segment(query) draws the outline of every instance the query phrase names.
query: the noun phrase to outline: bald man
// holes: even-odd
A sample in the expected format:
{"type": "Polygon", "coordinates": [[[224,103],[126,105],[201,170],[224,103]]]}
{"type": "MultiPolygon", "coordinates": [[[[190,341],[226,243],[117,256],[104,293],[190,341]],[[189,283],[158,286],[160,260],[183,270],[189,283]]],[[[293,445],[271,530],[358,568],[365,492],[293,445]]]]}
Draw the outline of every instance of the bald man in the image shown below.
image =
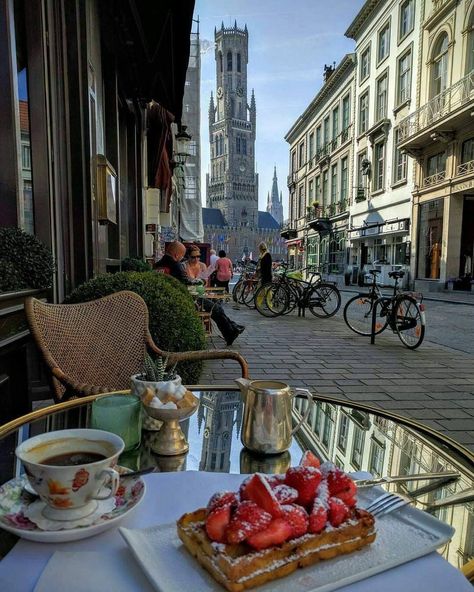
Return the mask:
{"type": "MultiPolygon", "coordinates": [[[[167,244],[163,257],[154,265],[154,269],[159,272],[171,275],[179,281],[187,285],[202,284],[203,282],[198,279],[192,279],[187,275],[181,262],[186,252],[185,246],[180,241],[174,241],[167,244]]],[[[205,298],[201,298],[203,310],[211,313],[211,317],[218,327],[225,340],[227,345],[231,345],[240,334],[244,331],[245,327],[237,324],[226,315],[221,305],[205,298]]]]}

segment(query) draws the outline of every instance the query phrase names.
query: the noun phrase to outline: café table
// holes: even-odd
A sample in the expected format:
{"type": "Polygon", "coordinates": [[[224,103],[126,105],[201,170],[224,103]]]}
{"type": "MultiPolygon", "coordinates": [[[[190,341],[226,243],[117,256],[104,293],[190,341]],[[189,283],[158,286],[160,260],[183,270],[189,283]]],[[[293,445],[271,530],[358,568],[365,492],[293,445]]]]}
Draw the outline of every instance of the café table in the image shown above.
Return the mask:
{"type": "MultiPolygon", "coordinates": [[[[151,451],[156,432],[143,432],[141,447],[122,456],[119,464],[134,469],[155,466],[157,471],[142,477],[147,489],[142,503],[118,525],[132,529],[173,522],[183,513],[204,505],[213,492],[224,489],[237,489],[245,473],[281,473],[298,462],[305,450],[311,450],[322,460],[330,460],[348,472],[378,476],[432,472],[455,471],[460,475],[456,481],[418,498],[417,507],[422,510],[428,503],[474,486],[473,454],[462,446],[427,427],[403,417],[361,404],[338,400],[314,393],[314,403],[306,420],[295,433],[290,450],[279,455],[260,456],[246,450],[240,442],[243,411],[240,391],[231,385],[189,387],[200,400],[198,411],[181,425],[190,445],[188,454],[178,456],[158,456],[151,451]]],[[[32,591],[54,552],[61,551],[47,569],[60,563],[57,590],[68,585],[68,592],[91,589],[91,577],[97,585],[94,589],[102,589],[102,577],[107,580],[111,571],[118,574],[124,590],[152,590],[115,526],[99,535],[73,542],[47,543],[19,539],[0,529],[0,549],[8,552],[0,562],[0,590],[32,591]],[[74,569],[83,569],[81,578],[74,577],[74,569]],[[78,556],[83,562],[77,566],[78,556]]],[[[437,551],[342,588],[344,592],[416,590],[423,586],[433,592],[473,590],[462,573],[474,553],[474,515],[472,503],[464,503],[437,510],[435,517],[456,529],[452,539],[437,551]]],[[[16,445],[28,437],[51,430],[89,426],[94,395],[39,409],[0,427],[0,483],[4,483],[22,471],[13,454],[16,445]]],[[[391,491],[409,493],[426,482],[385,485],[391,491]]],[[[309,403],[303,399],[296,399],[293,410],[294,421],[300,419],[309,403]]]]}

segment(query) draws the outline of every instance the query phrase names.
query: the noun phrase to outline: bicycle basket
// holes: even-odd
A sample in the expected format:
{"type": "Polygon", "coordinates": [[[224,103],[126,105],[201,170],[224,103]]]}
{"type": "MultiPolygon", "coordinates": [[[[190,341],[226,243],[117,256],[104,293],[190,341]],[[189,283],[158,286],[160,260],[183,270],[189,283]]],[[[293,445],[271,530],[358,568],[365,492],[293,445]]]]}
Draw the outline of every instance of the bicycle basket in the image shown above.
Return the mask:
{"type": "Polygon", "coordinates": [[[288,277],[292,279],[298,280],[302,280],[303,279],[302,272],[298,270],[296,270],[288,273],[287,276],[288,277]]]}

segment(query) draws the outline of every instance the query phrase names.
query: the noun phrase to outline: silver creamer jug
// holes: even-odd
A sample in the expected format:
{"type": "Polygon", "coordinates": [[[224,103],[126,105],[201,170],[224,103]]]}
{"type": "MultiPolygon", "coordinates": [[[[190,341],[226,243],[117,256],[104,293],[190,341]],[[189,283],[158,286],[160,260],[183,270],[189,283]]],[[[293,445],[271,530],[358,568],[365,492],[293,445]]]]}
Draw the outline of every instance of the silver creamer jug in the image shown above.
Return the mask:
{"type": "Polygon", "coordinates": [[[260,380],[251,381],[241,378],[236,380],[241,390],[244,404],[244,410],[241,433],[241,439],[244,446],[252,451],[265,454],[276,454],[286,451],[290,447],[293,434],[307,417],[311,409],[312,403],[312,395],[307,389],[295,388],[291,389],[285,382],[260,380]],[[292,398],[300,393],[304,394],[309,402],[306,412],[296,426],[292,430],[292,398]]]}

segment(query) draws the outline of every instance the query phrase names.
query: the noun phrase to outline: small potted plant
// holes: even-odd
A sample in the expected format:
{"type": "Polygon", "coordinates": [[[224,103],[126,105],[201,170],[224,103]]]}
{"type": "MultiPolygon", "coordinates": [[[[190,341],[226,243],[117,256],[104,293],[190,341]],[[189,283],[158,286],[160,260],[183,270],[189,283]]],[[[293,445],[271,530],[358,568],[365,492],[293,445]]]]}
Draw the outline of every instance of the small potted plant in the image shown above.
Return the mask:
{"type": "MultiPolygon", "coordinates": [[[[144,360],[143,372],[133,375],[131,378],[132,388],[131,386],[132,393],[137,394],[142,400],[156,396],[165,404],[171,401],[167,400],[172,396],[178,398],[183,395],[186,390],[181,383],[181,377],[176,374],[176,365],[167,370],[168,358],[164,359],[159,357],[154,361],[147,353],[144,360]]],[[[175,404],[172,408],[176,408],[175,404]]]]}

